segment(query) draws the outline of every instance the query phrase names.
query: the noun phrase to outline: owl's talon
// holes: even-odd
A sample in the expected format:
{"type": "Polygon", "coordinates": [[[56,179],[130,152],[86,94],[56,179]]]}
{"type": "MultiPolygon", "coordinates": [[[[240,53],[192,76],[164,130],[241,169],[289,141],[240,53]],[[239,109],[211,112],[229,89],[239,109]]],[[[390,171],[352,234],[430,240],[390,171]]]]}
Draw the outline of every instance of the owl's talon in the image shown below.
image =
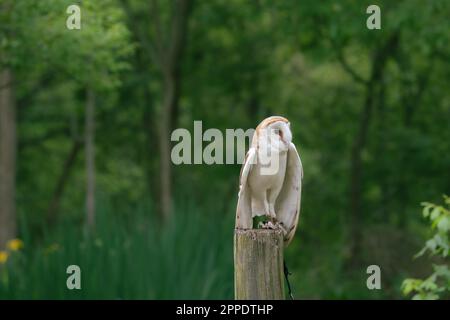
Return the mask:
{"type": "Polygon", "coordinates": [[[267,222],[262,224],[262,228],[265,229],[277,229],[277,225],[271,222],[272,221],[267,221],[267,222]]]}
{"type": "Polygon", "coordinates": [[[284,223],[277,222],[277,227],[282,230],[284,235],[288,234],[287,233],[287,231],[283,224],[284,223]]]}

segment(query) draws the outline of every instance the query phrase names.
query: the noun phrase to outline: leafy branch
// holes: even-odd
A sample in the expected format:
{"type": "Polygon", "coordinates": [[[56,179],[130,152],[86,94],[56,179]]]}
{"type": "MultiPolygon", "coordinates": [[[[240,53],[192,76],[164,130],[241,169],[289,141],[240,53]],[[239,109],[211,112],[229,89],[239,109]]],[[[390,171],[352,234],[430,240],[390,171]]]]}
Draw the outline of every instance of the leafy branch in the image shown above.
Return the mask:
{"type": "MultiPolygon", "coordinates": [[[[449,240],[450,220],[450,197],[444,195],[444,201],[447,207],[426,202],[422,203],[423,209],[422,213],[424,218],[428,219],[431,224],[431,228],[434,232],[433,237],[426,241],[425,245],[420,252],[415,255],[415,258],[425,255],[426,252],[431,256],[440,256],[445,259],[448,259],[450,244],[449,240]]],[[[413,278],[405,279],[402,284],[402,290],[404,295],[408,295],[414,293],[412,299],[421,300],[435,300],[440,298],[446,292],[450,292],[450,271],[448,265],[444,264],[440,265],[433,265],[433,273],[425,279],[415,279],[413,278]]]]}

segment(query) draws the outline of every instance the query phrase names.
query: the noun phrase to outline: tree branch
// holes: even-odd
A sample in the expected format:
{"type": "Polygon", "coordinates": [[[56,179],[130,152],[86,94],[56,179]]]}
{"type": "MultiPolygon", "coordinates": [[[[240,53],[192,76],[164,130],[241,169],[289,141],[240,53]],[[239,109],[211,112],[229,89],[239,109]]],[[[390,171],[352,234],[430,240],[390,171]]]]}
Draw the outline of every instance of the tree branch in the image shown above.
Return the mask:
{"type": "Polygon", "coordinates": [[[360,75],[353,69],[345,58],[342,48],[336,42],[336,41],[331,38],[330,37],[331,43],[336,52],[337,56],[337,58],[343,69],[352,77],[354,81],[361,84],[366,85],[370,82],[369,81],[360,75]]]}
{"type": "Polygon", "coordinates": [[[72,146],[63,165],[61,174],[57,180],[49,206],[47,210],[47,216],[46,218],[49,224],[54,224],[56,221],[61,199],[70,176],[70,173],[76,161],[79,152],[83,144],[81,138],[73,140],[72,146]]]}
{"type": "Polygon", "coordinates": [[[151,16],[154,23],[155,31],[155,44],[156,49],[160,62],[161,65],[165,65],[164,61],[166,57],[164,53],[166,52],[167,48],[167,46],[163,39],[163,30],[161,21],[160,16],[160,9],[158,0],[151,0],[150,3],[150,16],[151,16]]]}
{"type": "Polygon", "coordinates": [[[139,27],[137,23],[138,19],[136,19],[132,9],[128,1],[129,0],[119,0],[128,18],[129,24],[133,32],[137,39],[142,45],[142,47],[156,64],[161,64],[160,57],[158,50],[148,39],[139,27]]]}

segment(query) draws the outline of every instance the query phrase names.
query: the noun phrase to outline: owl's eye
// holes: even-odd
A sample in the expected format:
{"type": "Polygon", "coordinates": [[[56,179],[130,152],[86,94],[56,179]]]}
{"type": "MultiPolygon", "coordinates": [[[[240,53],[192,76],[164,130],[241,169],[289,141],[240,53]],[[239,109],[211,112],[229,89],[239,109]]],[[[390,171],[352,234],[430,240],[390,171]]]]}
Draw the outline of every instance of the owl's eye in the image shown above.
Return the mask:
{"type": "Polygon", "coordinates": [[[278,130],[277,133],[280,137],[282,140],[283,138],[283,132],[280,130],[278,130]]]}

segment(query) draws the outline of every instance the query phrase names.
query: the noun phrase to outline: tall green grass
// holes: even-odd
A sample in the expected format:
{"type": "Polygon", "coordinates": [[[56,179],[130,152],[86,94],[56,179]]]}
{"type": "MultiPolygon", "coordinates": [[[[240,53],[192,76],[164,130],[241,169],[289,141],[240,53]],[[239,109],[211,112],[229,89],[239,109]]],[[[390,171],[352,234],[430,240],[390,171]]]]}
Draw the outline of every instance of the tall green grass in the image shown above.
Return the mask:
{"type": "MultiPolygon", "coordinates": [[[[25,243],[23,250],[11,253],[6,265],[0,265],[0,299],[233,299],[233,249],[234,207],[217,209],[217,205],[197,205],[179,202],[171,220],[162,224],[151,209],[146,208],[125,210],[106,205],[105,201],[98,204],[96,232],[88,233],[84,230],[81,216],[76,216],[74,221],[62,221],[55,227],[49,228],[41,235],[28,226],[26,219],[22,219],[20,237],[25,243]],[[81,267],[81,290],[68,290],[66,286],[66,268],[73,264],[81,267]]],[[[412,269],[410,259],[415,249],[405,249],[407,266],[390,271],[389,266],[392,261],[399,261],[398,242],[385,240],[385,246],[362,246],[367,250],[368,260],[353,270],[345,271],[344,262],[345,238],[341,236],[343,227],[338,224],[326,225],[319,224],[315,225],[310,222],[312,217],[306,210],[295,239],[285,251],[285,258],[292,274],[290,278],[295,297],[299,299],[343,299],[356,298],[363,299],[400,298],[401,270],[412,269]],[[366,286],[366,266],[374,263],[379,264],[383,271],[383,290],[368,290],[366,286]]],[[[384,233],[367,230],[367,239],[388,237],[387,228],[383,226],[384,233]]],[[[393,230],[392,234],[398,234],[398,230],[393,230]]]]}
{"type": "Polygon", "coordinates": [[[26,227],[22,228],[21,235],[26,245],[22,251],[12,253],[6,265],[0,266],[0,299],[231,299],[233,295],[233,258],[232,254],[233,228],[233,215],[212,215],[207,212],[196,210],[191,206],[183,206],[183,210],[176,212],[173,219],[163,224],[152,214],[144,210],[131,212],[124,217],[115,217],[108,208],[99,209],[96,230],[91,234],[86,233],[79,223],[63,223],[55,229],[47,231],[41,240],[32,239],[26,227]],[[81,290],[68,290],[66,286],[67,277],[66,268],[73,264],[81,267],[81,290]]]}

